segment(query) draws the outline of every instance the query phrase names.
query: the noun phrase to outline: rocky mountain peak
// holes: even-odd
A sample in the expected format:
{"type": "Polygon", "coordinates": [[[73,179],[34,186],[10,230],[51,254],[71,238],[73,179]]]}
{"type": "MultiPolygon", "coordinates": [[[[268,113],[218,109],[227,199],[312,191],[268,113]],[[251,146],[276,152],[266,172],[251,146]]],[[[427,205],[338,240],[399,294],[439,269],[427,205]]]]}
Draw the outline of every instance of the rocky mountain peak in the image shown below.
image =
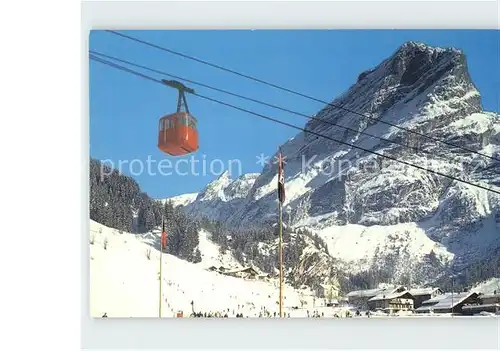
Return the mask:
{"type": "Polygon", "coordinates": [[[403,44],[382,66],[389,68],[389,75],[394,76],[401,86],[411,86],[417,83],[424,88],[436,83],[442,78],[448,76],[461,76],[462,83],[471,83],[467,68],[465,55],[459,50],[452,48],[443,48],[430,46],[419,42],[410,41],[403,44]]]}
{"type": "MultiPolygon", "coordinates": [[[[375,125],[379,119],[403,126],[405,123],[422,124],[417,127],[424,132],[451,123],[455,120],[483,110],[480,95],[473,83],[469,74],[465,54],[461,51],[454,48],[443,48],[430,46],[419,42],[409,41],[400,46],[394,53],[375,67],[361,73],[356,82],[341,96],[325,107],[316,115],[316,119],[308,122],[305,128],[351,143],[360,136],[352,132],[347,132],[335,126],[329,126],[318,119],[326,120],[335,124],[362,131],[375,125]],[[418,120],[425,115],[425,121],[418,120]]],[[[310,154],[316,154],[322,150],[329,153],[339,149],[337,143],[321,141],[321,147],[316,145],[317,137],[306,133],[303,138],[309,147],[304,151],[310,154]]],[[[382,133],[390,132],[388,125],[379,125],[378,130],[382,133]]]]}

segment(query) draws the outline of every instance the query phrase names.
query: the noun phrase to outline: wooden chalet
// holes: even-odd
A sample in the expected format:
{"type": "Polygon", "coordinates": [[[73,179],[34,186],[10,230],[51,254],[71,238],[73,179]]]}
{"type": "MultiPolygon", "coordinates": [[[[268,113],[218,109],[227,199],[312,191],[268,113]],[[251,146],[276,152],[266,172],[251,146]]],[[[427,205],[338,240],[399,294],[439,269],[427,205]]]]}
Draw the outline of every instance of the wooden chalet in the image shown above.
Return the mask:
{"type": "Polygon", "coordinates": [[[390,287],[374,289],[354,291],[347,294],[349,305],[365,310],[369,309],[373,310],[378,309],[390,309],[394,310],[413,309],[413,304],[412,296],[406,288],[402,286],[397,286],[395,287],[390,287]],[[409,299],[412,301],[406,301],[409,299]]]}
{"type": "Polygon", "coordinates": [[[362,309],[368,309],[368,300],[369,300],[385,290],[385,289],[376,288],[376,289],[359,290],[350,292],[346,295],[349,305],[362,309]]]}
{"type": "Polygon", "coordinates": [[[483,312],[498,314],[500,314],[500,294],[480,294],[478,297],[478,303],[464,306],[463,305],[462,312],[465,315],[470,315],[479,314],[483,312]]]}
{"type": "Polygon", "coordinates": [[[369,309],[373,311],[378,310],[382,310],[389,313],[401,311],[412,311],[414,308],[414,299],[410,292],[403,287],[399,287],[391,290],[382,292],[372,298],[368,300],[368,305],[369,309]]]}
{"type": "Polygon", "coordinates": [[[417,313],[457,313],[461,314],[464,306],[471,305],[478,305],[479,303],[478,294],[474,292],[464,292],[460,293],[449,293],[441,294],[433,298],[423,302],[421,306],[414,311],[417,313]]]}
{"type": "Polygon", "coordinates": [[[479,299],[482,305],[483,304],[500,304],[500,294],[488,294],[482,295],[483,294],[479,295],[479,299]]]}
{"type": "Polygon", "coordinates": [[[443,291],[439,288],[435,288],[429,287],[431,288],[427,288],[411,289],[409,291],[412,296],[413,296],[414,300],[414,308],[416,309],[420,307],[421,307],[423,302],[434,298],[438,296],[443,294],[443,291]]]}

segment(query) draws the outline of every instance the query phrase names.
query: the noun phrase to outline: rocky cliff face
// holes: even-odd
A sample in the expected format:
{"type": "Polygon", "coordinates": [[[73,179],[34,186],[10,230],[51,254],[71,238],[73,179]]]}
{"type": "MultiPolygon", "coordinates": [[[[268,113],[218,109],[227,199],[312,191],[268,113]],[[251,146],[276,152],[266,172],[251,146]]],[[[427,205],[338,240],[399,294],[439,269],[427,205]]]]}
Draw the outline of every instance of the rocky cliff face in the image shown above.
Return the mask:
{"type": "MultiPolygon", "coordinates": [[[[286,159],[285,172],[286,186],[285,221],[296,228],[305,227],[321,235],[328,244],[329,254],[359,271],[390,263],[394,253],[405,253],[415,266],[396,265],[394,276],[420,268],[417,273],[423,282],[437,271],[428,269],[429,255],[442,266],[452,261],[457,265],[466,265],[486,255],[500,244],[500,195],[492,193],[384,158],[365,151],[305,132],[301,133],[281,146],[286,159]]],[[[469,76],[465,55],[455,48],[437,48],[409,41],[376,67],[360,74],[356,83],[331,104],[345,108],[325,106],[315,117],[323,121],[309,120],[306,129],[364,149],[500,190],[500,162],[413,134],[384,123],[395,125],[480,153],[500,158],[500,115],[483,111],[480,95],[469,76]],[[398,144],[367,136],[360,131],[394,141],[398,144]],[[324,121],[351,128],[359,132],[347,131],[324,121]]],[[[185,211],[192,216],[204,216],[223,221],[234,227],[248,227],[277,222],[277,164],[267,164],[260,174],[245,175],[234,181],[223,175],[184,206],[185,211]]]]}

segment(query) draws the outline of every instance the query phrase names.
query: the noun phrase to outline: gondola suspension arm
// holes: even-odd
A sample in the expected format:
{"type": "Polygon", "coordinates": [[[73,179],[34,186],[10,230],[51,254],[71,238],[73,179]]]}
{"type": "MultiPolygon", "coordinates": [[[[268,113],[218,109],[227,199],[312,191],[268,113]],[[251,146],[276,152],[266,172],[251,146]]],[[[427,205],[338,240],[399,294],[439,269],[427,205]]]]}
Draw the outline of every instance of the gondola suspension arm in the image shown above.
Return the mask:
{"type": "Polygon", "coordinates": [[[185,110],[189,115],[189,110],[186,97],[185,96],[185,92],[192,94],[196,94],[195,93],[194,89],[187,87],[182,83],[178,81],[174,80],[168,80],[162,79],[162,83],[166,85],[174,88],[177,89],[179,94],[177,104],[177,112],[181,112],[181,108],[183,104],[184,106],[185,110]]]}

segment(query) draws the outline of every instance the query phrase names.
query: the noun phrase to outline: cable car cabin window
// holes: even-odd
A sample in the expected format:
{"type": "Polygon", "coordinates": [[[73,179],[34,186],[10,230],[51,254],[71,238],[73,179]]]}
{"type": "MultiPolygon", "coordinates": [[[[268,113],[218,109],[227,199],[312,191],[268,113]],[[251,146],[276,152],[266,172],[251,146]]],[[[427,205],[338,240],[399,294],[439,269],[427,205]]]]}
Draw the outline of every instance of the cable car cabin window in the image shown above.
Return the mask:
{"type": "Polygon", "coordinates": [[[175,125],[173,120],[171,119],[173,118],[166,118],[159,121],[159,127],[160,131],[165,131],[174,127],[175,125]]]}
{"type": "Polygon", "coordinates": [[[171,118],[166,118],[165,121],[165,130],[171,129],[172,127],[172,125],[171,118]]]}
{"type": "Polygon", "coordinates": [[[194,129],[198,128],[197,127],[197,122],[195,118],[191,116],[189,116],[189,121],[188,126],[194,129]]]}
{"type": "Polygon", "coordinates": [[[187,124],[187,115],[178,115],[176,121],[176,125],[179,126],[186,126],[187,124]]]}

